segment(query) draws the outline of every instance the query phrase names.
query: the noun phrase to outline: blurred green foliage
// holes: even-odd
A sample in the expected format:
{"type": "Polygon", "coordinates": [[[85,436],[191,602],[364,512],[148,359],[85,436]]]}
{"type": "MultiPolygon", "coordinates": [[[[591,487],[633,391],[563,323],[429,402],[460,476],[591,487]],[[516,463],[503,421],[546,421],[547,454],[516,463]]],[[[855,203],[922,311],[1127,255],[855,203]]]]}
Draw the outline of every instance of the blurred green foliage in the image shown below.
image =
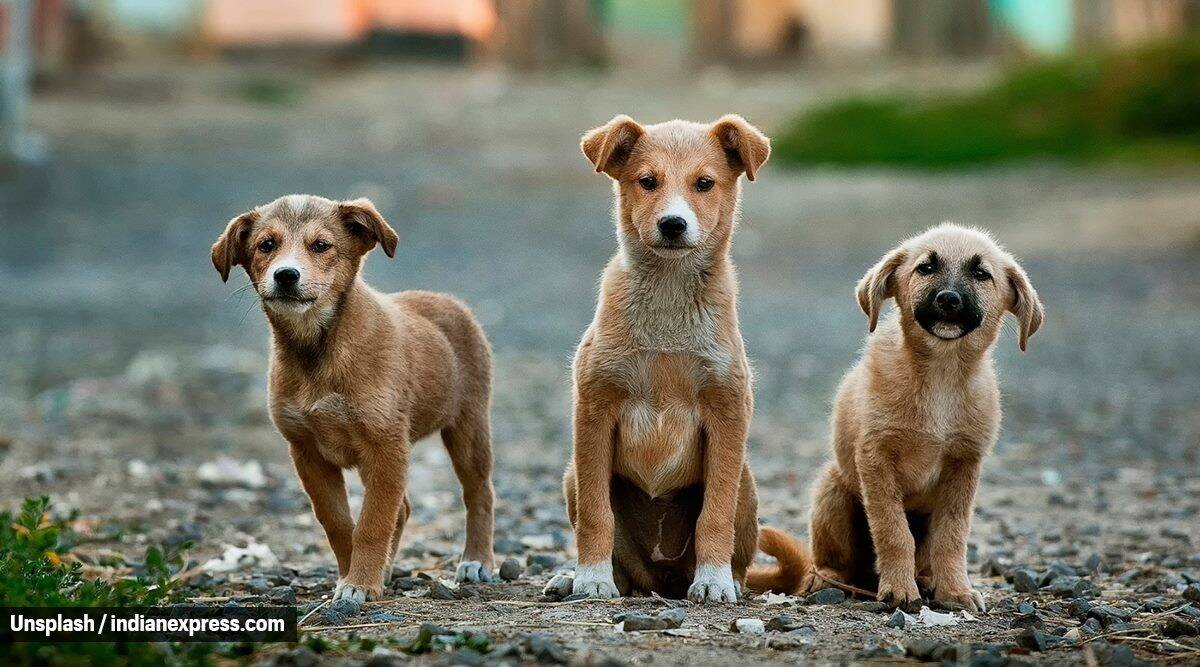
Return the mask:
{"type": "Polygon", "coordinates": [[[1162,163],[1200,163],[1200,37],[1146,46],[1132,50],[1054,60],[1014,69],[986,90],[947,98],[921,99],[915,96],[883,96],[848,99],[806,112],[789,124],[774,142],[773,156],[791,164],[896,165],[935,169],[1027,159],[1048,158],[1074,162],[1123,161],[1162,163]]]}
{"type": "Polygon", "coordinates": [[[268,107],[289,108],[299,106],[305,95],[304,87],[294,81],[274,77],[262,76],[253,76],[241,82],[238,87],[237,91],[239,98],[249,103],[260,106],[268,107]]]}

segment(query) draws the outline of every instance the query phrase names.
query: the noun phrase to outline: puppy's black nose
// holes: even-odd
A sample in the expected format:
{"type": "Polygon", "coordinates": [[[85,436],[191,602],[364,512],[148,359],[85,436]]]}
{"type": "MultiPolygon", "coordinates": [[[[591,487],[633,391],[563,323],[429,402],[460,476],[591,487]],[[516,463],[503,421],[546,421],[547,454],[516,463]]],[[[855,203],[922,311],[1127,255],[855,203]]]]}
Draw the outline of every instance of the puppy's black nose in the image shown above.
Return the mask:
{"type": "Polygon", "coordinates": [[[300,278],[300,273],[297,269],[289,267],[284,267],[276,270],[273,275],[274,280],[278,285],[288,287],[296,285],[300,278]]]}
{"type": "Polygon", "coordinates": [[[668,240],[674,240],[680,237],[686,231],[687,223],[682,217],[673,215],[660,218],[657,224],[662,237],[668,240]]]}
{"type": "Polygon", "coordinates": [[[950,290],[943,290],[936,295],[935,302],[939,309],[947,313],[953,313],[958,311],[962,305],[962,297],[958,292],[950,290]]]}

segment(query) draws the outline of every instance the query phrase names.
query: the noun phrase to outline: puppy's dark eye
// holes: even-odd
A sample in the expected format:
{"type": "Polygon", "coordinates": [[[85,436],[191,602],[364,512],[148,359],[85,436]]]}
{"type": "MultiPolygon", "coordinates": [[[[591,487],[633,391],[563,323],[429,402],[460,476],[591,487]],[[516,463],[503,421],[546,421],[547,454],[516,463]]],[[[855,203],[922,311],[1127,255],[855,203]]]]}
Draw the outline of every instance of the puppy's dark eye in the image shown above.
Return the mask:
{"type": "Polygon", "coordinates": [[[706,192],[712,189],[715,184],[714,180],[705,176],[700,176],[695,183],[695,188],[700,192],[706,192]]]}
{"type": "Polygon", "coordinates": [[[276,245],[274,239],[265,239],[259,243],[257,247],[260,252],[266,253],[270,253],[275,249],[276,245]]]}
{"type": "Polygon", "coordinates": [[[936,265],[931,262],[924,262],[926,263],[919,264],[916,268],[917,273],[921,275],[929,275],[933,274],[936,270],[936,265]]]}
{"type": "Polygon", "coordinates": [[[638,179],[638,184],[644,189],[648,191],[656,190],[658,183],[656,176],[651,175],[646,175],[638,179]]]}
{"type": "Polygon", "coordinates": [[[318,253],[322,253],[330,249],[332,246],[331,244],[323,240],[316,240],[310,247],[313,252],[318,253]]]}
{"type": "Polygon", "coordinates": [[[992,275],[985,270],[980,268],[977,268],[972,271],[972,275],[976,280],[981,281],[986,281],[991,279],[992,275]]]}

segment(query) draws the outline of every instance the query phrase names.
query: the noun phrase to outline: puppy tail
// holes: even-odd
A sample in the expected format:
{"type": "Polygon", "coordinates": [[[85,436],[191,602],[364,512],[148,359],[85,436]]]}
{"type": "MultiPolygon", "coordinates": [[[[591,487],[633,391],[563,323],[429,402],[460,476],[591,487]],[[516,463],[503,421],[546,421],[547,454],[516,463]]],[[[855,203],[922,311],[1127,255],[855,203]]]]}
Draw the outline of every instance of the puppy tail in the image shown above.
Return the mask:
{"type": "Polygon", "coordinates": [[[756,565],[749,568],[746,575],[746,589],[761,592],[772,591],[790,594],[796,593],[811,567],[811,557],[807,546],[798,539],[780,530],[769,527],[760,527],[758,539],[758,548],[767,554],[776,558],[777,563],[772,565],[756,565]]]}

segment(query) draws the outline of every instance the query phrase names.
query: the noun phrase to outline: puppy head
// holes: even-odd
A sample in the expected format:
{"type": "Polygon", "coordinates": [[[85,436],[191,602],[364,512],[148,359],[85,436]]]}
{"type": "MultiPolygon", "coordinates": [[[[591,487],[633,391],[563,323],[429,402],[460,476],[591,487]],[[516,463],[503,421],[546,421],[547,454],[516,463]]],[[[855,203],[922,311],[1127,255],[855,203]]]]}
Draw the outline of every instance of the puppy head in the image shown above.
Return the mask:
{"type": "Polygon", "coordinates": [[[368,199],[338,202],[312,195],[290,195],[261,206],[234,218],[212,248],[212,262],[225,281],[234,265],[243,267],[268,311],[285,316],[301,315],[310,311],[330,312],[340,295],[348,289],[359,272],[363,256],[378,243],[389,257],[394,255],[398,237],[368,199]]]}
{"type": "Polygon", "coordinates": [[[743,174],[752,182],[770,154],[770,141],[740,116],[728,115],[709,125],[677,120],[644,127],[627,116],[618,116],[607,124],[588,132],[582,139],[581,150],[598,172],[605,173],[615,181],[619,204],[619,229],[623,242],[638,243],[659,257],[678,259],[702,248],[714,248],[730,236],[739,194],[738,177],[743,174]]]}
{"type": "Polygon", "coordinates": [[[990,346],[998,336],[1005,311],[1014,313],[1020,325],[1019,346],[1025,351],[1028,338],[1040,327],[1045,310],[1021,266],[986,233],[946,223],[906,241],[883,257],[858,283],[857,296],[860,306],[868,316],[870,330],[874,331],[883,302],[890,297],[896,300],[903,330],[908,335],[921,335],[934,344],[962,341],[990,346]]]}

